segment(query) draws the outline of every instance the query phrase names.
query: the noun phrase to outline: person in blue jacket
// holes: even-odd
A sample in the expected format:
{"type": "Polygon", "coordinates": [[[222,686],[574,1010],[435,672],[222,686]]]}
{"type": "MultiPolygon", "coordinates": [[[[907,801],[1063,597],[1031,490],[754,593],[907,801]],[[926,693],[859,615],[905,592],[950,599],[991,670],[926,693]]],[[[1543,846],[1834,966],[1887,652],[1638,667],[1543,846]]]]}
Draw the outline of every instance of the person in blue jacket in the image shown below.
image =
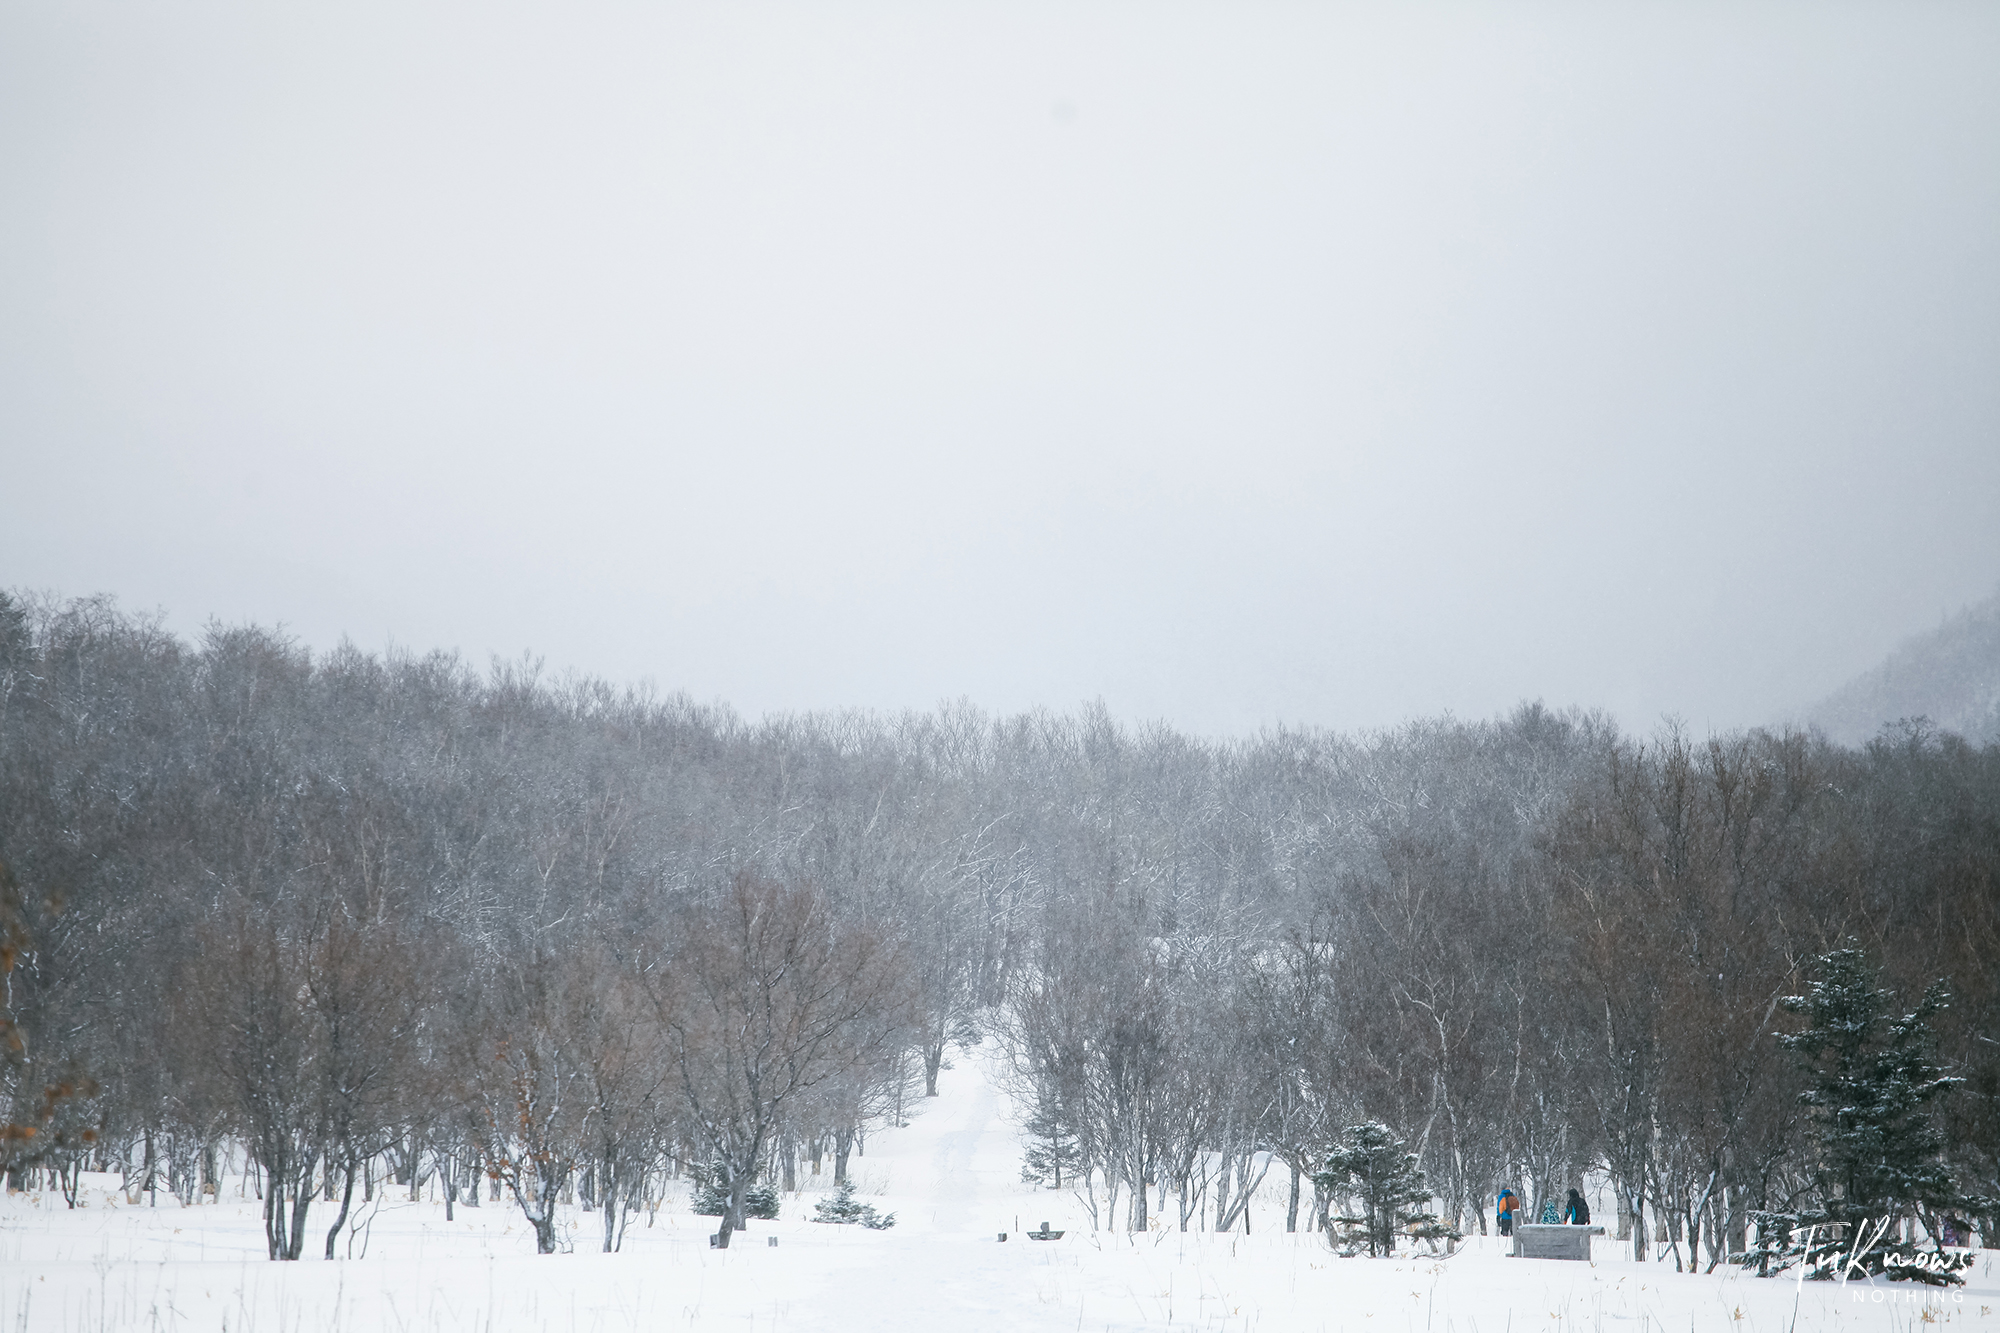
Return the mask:
{"type": "Polygon", "coordinates": [[[1573,1188],[1569,1190],[1562,1221],[1566,1224],[1589,1225],[1590,1213],[1587,1204],[1578,1191],[1573,1188]]]}
{"type": "Polygon", "coordinates": [[[1496,1202],[1496,1218],[1499,1236],[1511,1236],[1516,1215],[1521,1205],[1520,1196],[1510,1187],[1503,1187],[1498,1194],[1496,1202]]]}

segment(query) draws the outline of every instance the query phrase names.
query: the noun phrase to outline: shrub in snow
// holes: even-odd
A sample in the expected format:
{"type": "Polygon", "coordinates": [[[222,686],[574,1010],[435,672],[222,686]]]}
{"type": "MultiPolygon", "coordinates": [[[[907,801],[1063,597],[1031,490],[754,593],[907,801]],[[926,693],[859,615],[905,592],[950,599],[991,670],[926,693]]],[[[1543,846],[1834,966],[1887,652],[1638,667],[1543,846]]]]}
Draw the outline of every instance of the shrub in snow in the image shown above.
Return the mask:
{"type": "Polygon", "coordinates": [[[1405,1142],[1382,1124],[1373,1122],[1346,1128],[1341,1143],[1327,1154],[1325,1170],[1314,1175],[1315,1184],[1328,1194],[1351,1197],[1358,1205],[1356,1213],[1331,1219],[1329,1226],[1345,1254],[1354,1254],[1365,1248],[1370,1255],[1391,1255],[1399,1233],[1428,1241],[1459,1239],[1460,1233],[1427,1210],[1431,1193],[1415,1154],[1408,1152],[1405,1142]]]}
{"type": "MultiPolygon", "coordinates": [[[[722,1182],[722,1173],[715,1167],[695,1167],[692,1172],[696,1185],[692,1210],[696,1215],[721,1216],[726,1211],[727,1191],[722,1182]]],[[[768,1184],[753,1184],[745,1191],[743,1215],[747,1218],[774,1220],[778,1217],[779,1204],[776,1189],[768,1184]]]]}
{"type": "Polygon", "coordinates": [[[887,1229],[895,1224],[895,1214],[881,1215],[873,1206],[858,1201],[854,1196],[854,1187],[851,1181],[842,1181],[832,1196],[820,1200],[816,1206],[813,1222],[848,1225],[858,1224],[869,1229],[887,1229]]]}

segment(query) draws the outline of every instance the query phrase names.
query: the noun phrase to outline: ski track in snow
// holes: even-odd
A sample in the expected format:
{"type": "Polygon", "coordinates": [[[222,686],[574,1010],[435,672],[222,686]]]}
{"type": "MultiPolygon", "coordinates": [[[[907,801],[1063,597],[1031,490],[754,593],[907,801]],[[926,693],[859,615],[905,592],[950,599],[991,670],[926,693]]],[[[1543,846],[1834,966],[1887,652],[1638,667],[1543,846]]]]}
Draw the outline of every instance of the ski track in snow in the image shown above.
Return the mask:
{"type": "MultiPolygon", "coordinates": [[[[1694,1276],[1618,1258],[1603,1240],[1591,1265],[1507,1259],[1497,1240],[1473,1239],[1455,1258],[1339,1259],[1314,1237],[1282,1232],[1286,1180],[1274,1169],[1257,1198],[1251,1236],[1171,1231],[1091,1234],[1084,1207],[1071,1195],[1023,1185],[1011,1104],[980,1055],[941,1076],[940,1097],[913,1105],[909,1128],[874,1131],[850,1166],[860,1191],[899,1220],[885,1233],[808,1223],[818,1189],[784,1197],[780,1221],[754,1224],[726,1253],[706,1247],[713,1220],[687,1215],[684,1187],[649,1226],[635,1218],[621,1254],[599,1254],[598,1214],[573,1212],[572,1254],[538,1257],[519,1212],[491,1201],[445,1222],[441,1204],[384,1201],[368,1233],[365,1258],[276,1265],[265,1259],[256,1203],[234,1199],[190,1209],[129,1203],[101,1176],[78,1211],[47,1195],[0,1199],[0,1333],[93,1333],[100,1330],[229,1330],[233,1333],[309,1333],[379,1329],[402,1333],[621,1333],[625,1330],[833,1333],[908,1329],[936,1333],[1210,1330],[1226,1333],[1404,1330],[1443,1333],[1855,1330],[2000,1329],[2000,1280],[1989,1257],[1958,1293],[1760,1280],[1731,1273],[1694,1276]],[[1046,1220],[1069,1233],[1059,1242],[1035,1243],[1017,1234],[1046,1220]]],[[[314,1205],[308,1253],[320,1252],[333,1210],[314,1205]]]]}

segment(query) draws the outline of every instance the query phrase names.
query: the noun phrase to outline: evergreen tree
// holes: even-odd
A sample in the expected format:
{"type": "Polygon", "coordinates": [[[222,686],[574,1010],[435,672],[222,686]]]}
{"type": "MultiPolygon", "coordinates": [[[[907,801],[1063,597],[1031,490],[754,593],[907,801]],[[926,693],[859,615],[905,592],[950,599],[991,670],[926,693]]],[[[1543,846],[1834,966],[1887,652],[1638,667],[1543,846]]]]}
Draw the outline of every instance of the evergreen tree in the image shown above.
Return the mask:
{"type": "Polygon", "coordinates": [[[1910,1206],[1929,1215],[1958,1203],[1957,1191],[1942,1158],[1945,1137],[1930,1108],[1962,1080],[1947,1076],[1935,1061],[1936,1040],[1931,1021],[1948,1006],[1943,982],[1932,984],[1913,1013],[1892,1018],[1890,992],[1875,987],[1876,976],[1860,949],[1843,948],[1818,960],[1818,976],[1807,995],[1785,997],[1783,1007],[1806,1017],[1807,1025],[1801,1032],[1780,1035],[1779,1040],[1800,1059],[1813,1083],[1802,1099],[1812,1108],[1820,1133],[1819,1182],[1833,1209],[1848,1217],[1874,1216],[1910,1206]]]}
{"type": "Polygon", "coordinates": [[[1892,1220],[1913,1211],[1936,1237],[1938,1215],[1964,1202],[1943,1159],[1945,1137],[1936,1119],[1936,1106],[1960,1080],[1945,1074],[1935,1059],[1936,1039],[1931,1023],[1948,1005],[1944,983],[1932,983],[1913,1012],[1895,1017],[1892,993],[1877,986],[1878,976],[1860,949],[1849,945],[1818,958],[1808,994],[1783,998],[1785,1010],[1804,1016],[1806,1027],[1778,1038],[1801,1062],[1812,1086],[1802,1095],[1817,1127],[1819,1154],[1815,1177],[1818,1206],[1795,1214],[1759,1213],[1760,1244],[1744,1256],[1765,1272],[1804,1263],[1815,1279],[1878,1274],[1941,1284],[1960,1281],[1937,1247],[1928,1262],[1897,1236],[1892,1220]]]}
{"type": "Polygon", "coordinates": [[[1457,1239],[1460,1234],[1427,1209],[1432,1194],[1414,1153],[1408,1152],[1406,1143],[1383,1124],[1373,1122],[1344,1129],[1342,1143],[1327,1154],[1325,1170],[1315,1175],[1314,1183],[1327,1193],[1354,1197],[1360,1211],[1331,1220],[1351,1254],[1365,1245],[1370,1255],[1392,1255],[1398,1232],[1426,1240],[1457,1239]]]}
{"type": "Polygon", "coordinates": [[[861,1202],[854,1197],[854,1186],[851,1180],[842,1180],[833,1195],[819,1201],[815,1208],[814,1222],[847,1225],[858,1224],[869,1229],[887,1229],[895,1224],[895,1214],[879,1214],[873,1206],[861,1202]]]}
{"type": "Polygon", "coordinates": [[[1066,1170],[1073,1178],[1082,1161],[1082,1153],[1076,1137],[1066,1126],[1054,1097],[1044,1091],[1037,1097],[1036,1110],[1023,1126],[1031,1140],[1025,1152],[1021,1177],[1024,1183],[1050,1182],[1050,1188],[1061,1189],[1066,1170]]]}

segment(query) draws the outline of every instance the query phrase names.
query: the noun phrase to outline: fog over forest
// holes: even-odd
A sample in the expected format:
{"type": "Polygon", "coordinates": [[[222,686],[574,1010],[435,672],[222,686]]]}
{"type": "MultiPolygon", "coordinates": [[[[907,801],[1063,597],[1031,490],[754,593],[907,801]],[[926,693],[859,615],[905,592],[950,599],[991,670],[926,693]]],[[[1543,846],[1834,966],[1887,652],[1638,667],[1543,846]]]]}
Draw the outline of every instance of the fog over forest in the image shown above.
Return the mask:
{"type": "Polygon", "coordinates": [[[1969,1209],[1991,1245],[2000,1234],[2000,749],[1904,723],[1853,749],[1796,730],[1628,735],[1600,715],[1527,704],[1492,722],[1434,718],[1371,734],[1284,728],[1229,742],[1120,722],[1101,709],[997,717],[964,703],[923,712],[744,718],[718,707],[505,662],[481,671],[450,654],[311,653],[266,628],[217,626],[190,643],[101,599],[38,602],[0,601],[0,858],[6,865],[8,1171],[68,1180],[87,1162],[194,1197],[234,1152],[258,1166],[273,1258],[302,1254],[315,1201],[336,1218],[381,1175],[432,1177],[467,1206],[507,1189],[549,1248],[557,1198],[600,1204],[609,1249],[623,1209],[656,1207],[668,1181],[697,1170],[739,1218],[757,1190],[830,1157],[841,1175],[856,1139],[926,1095],[955,1046],[999,1042],[1031,1107],[1031,1166],[1086,1190],[1102,1227],[1236,1227],[1248,1186],[1272,1169],[1291,1176],[1287,1227],[1323,1227],[1343,1194],[1324,1166],[1348,1127],[1376,1121],[1411,1144],[1444,1227],[1483,1232],[1496,1186],[1518,1181],[1540,1206],[1593,1171],[1617,1194],[1621,1240],[1693,1267],[1745,1252],[1753,1213],[1831,1206],[1812,1070],[1780,1042],[1844,965],[1882,1011],[1857,1029],[1908,1071],[1952,1072],[1894,1115],[1927,1184],[1875,1182],[1866,1198],[1936,1226],[1969,1209]]]}
{"type": "Polygon", "coordinates": [[[311,13],[227,0],[160,9],[54,0],[0,11],[0,443],[12,504],[0,518],[0,583],[161,609],[190,638],[210,619],[285,627],[307,645],[547,655],[551,665],[766,712],[925,708],[963,695],[1004,714],[1102,699],[1116,716],[1240,738],[1277,723],[1357,730],[1547,698],[1598,708],[1640,733],[1677,714],[1699,733],[1792,721],[1904,640],[2000,586],[2000,169],[2000,11],[1988,3],[1326,4],[988,3],[343,5],[311,13]]]}

